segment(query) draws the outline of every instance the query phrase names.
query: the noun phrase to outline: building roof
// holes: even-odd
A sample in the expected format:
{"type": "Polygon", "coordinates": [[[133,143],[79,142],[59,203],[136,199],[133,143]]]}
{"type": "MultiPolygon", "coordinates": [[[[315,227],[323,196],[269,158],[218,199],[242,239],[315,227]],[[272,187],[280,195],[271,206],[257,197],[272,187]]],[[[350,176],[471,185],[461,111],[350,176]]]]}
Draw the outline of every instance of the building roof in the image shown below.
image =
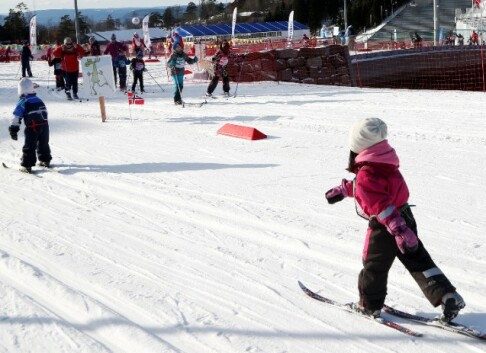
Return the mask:
{"type": "MultiPolygon", "coordinates": [[[[229,24],[212,24],[210,25],[198,25],[194,26],[190,25],[184,25],[175,29],[175,32],[179,33],[183,37],[194,37],[232,35],[232,26],[229,24]]],[[[235,35],[240,34],[246,34],[259,33],[288,31],[288,21],[280,21],[276,22],[250,23],[237,23],[235,27],[235,35]]],[[[310,28],[294,20],[294,30],[307,30],[310,28]]]]}

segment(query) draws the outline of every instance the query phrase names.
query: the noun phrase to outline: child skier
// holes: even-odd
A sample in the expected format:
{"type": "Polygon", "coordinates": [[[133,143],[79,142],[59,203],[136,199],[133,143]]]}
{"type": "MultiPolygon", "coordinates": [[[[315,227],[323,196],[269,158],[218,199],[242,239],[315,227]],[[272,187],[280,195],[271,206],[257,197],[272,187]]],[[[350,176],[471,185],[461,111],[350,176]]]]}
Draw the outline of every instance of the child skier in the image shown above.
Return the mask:
{"type": "Polygon", "coordinates": [[[48,115],[46,107],[42,100],[35,94],[33,82],[27,78],[23,78],[18,85],[18,92],[20,99],[15,108],[9,129],[10,136],[14,140],[18,139],[19,128],[23,118],[25,126],[24,130],[25,140],[22,150],[21,166],[20,171],[28,173],[32,173],[32,168],[36,163],[36,151],[40,166],[49,167],[52,158],[49,143],[49,132],[48,115]]]}
{"type": "Polygon", "coordinates": [[[61,48],[61,45],[59,41],[56,41],[55,48],[52,53],[57,53],[58,56],[57,56],[53,54],[53,57],[49,64],[49,65],[54,67],[54,73],[56,81],[56,91],[60,91],[65,89],[64,72],[62,69],[62,48],[61,51],[57,48],[61,48]]]}
{"type": "Polygon", "coordinates": [[[140,91],[141,93],[145,93],[144,88],[143,76],[143,72],[148,70],[145,67],[145,63],[143,59],[143,52],[139,51],[137,54],[136,58],[133,58],[130,65],[130,70],[134,71],[133,72],[133,77],[132,92],[135,92],[135,88],[137,84],[137,81],[140,81],[140,91]]]}
{"type": "Polygon", "coordinates": [[[120,83],[119,87],[121,91],[125,92],[126,90],[127,76],[127,65],[131,63],[129,59],[126,57],[126,53],[124,49],[120,49],[119,54],[116,60],[116,63],[118,70],[119,75],[120,83]]]}
{"type": "Polygon", "coordinates": [[[356,205],[360,208],[361,214],[369,223],[363,254],[363,268],[360,273],[358,283],[360,300],[355,309],[366,315],[378,317],[383,306],[387,292],[387,276],[396,256],[413,277],[426,297],[433,306],[441,305],[443,311],[439,320],[447,323],[454,319],[465,305],[463,298],[457,293],[455,288],[433,261],[417,234],[417,226],[408,201],[409,193],[407,185],[399,170],[399,159],[394,149],[387,143],[387,125],[379,118],[368,118],[356,122],[350,132],[350,153],[348,171],[357,174],[354,181],[343,180],[340,185],[326,192],[326,198],[331,205],[348,197],[354,197],[356,205]]]}
{"type": "Polygon", "coordinates": [[[184,69],[185,63],[193,64],[198,62],[198,57],[190,58],[183,50],[183,48],[179,42],[174,43],[174,49],[173,53],[169,59],[168,64],[171,70],[171,73],[174,80],[175,91],[174,92],[174,104],[182,104],[182,99],[181,94],[183,89],[184,75],[184,69]]]}
{"type": "Polygon", "coordinates": [[[206,96],[211,97],[213,92],[217,86],[221,76],[223,83],[223,90],[225,96],[229,96],[230,85],[229,84],[229,79],[227,71],[227,65],[230,57],[234,57],[235,55],[230,53],[230,46],[229,42],[225,40],[221,43],[220,48],[213,57],[212,60],[214,67],[214,76],[208,86],[206,96]]]}

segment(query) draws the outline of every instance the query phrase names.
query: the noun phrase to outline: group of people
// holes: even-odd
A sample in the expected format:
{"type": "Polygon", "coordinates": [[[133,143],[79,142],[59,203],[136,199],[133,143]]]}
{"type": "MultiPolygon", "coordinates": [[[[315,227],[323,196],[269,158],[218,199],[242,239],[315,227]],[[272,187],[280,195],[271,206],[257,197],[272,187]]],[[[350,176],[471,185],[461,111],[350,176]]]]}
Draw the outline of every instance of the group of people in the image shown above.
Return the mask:
{"type": "MultiPolygon", "coordinates": [[[[211,97],[221,78],[223,85],[223,92],[225,96],[229,96],[230,86],[229,81],[229,77],[227,69],[230,60],[236,58],[236,54],[231,53],[230,43],[225,39],[220,45],[219,49],[212,58],[213,70],[214,74],[207,88],[206,95],[207,97],[211,97]]],[[[190,58],[188,54],[183,51],[183,43],[180,41],[175,41],[173,45],[173,52],[168,61],[168,65],[171,70],[171,72],[174,82],[174,104],[182,104],[182,100],[181,95],[183,87],[184,77],[184,67],[185,63],[192,64],[199,62],[197,56],[190,58]]]]}
{"type": "MultiPolygon", "coordinates": [[[[18,92],[20,99],[13,113],[13,118],[9,127],[9,132],[12,139],[17,140],[20,124],[24,121],[24,133],[25,139],[21,161],[21,170],[30,174],[38,159],[41,166],[49,167],[52,158],[49,145],[49,128],[46,107],[42,100],[36,96],[33,82],[26,75],[32,77],[30,62],[33,58],[29,46],[25,44],[22,55],[23,76],[18,86],[18,92]]],[[[89,38],[89,49],[85,49],[80,45],[73,42],[71,38],[66,37],[62,43],[56,42],[55,47],[50,49],[47,54],[47,59],[50,66],[54,68],[54,73],[56,77],[56,86],[58,90],[64,90],[68,99],[78,99],[79,58],[87,55],[94,56],[101,55],[101,50],[98,42],[93,38],[89,38]]],[[[135,91],[136,85],[140,84],[141,92],[144,92],[143,72],[146,71],[143,55],[144,41],[134,36],[133,48],[136,52],[136,57],[129,61],[126,55],[127,49],[126,45],[116,40],[114,33],[104,52],[112,56],[115,82],[119,82],[120,89],[126,89],[126,72],[128,65],[133,72],[133,78],[132,91],[135,91]]],[[[174,82],[174,104],[183,104],[181,95],[184,85],[185,63],[193,64],[198,62],[198,56],[191,58],[183,49],[184,44],[181,37],[175,36],[173,43],[173,52],[168,61],[174,82]]],[[[230,44],[226,40],[221,43],[220,48],[212,59],[214,67],[214,75],[207,88],[206,96],[211,96],[221,78],[223,82],[223,93],[228,96],[230,88],[227,67],[229,60],[237,56],[230,52],[230,44]]]]}

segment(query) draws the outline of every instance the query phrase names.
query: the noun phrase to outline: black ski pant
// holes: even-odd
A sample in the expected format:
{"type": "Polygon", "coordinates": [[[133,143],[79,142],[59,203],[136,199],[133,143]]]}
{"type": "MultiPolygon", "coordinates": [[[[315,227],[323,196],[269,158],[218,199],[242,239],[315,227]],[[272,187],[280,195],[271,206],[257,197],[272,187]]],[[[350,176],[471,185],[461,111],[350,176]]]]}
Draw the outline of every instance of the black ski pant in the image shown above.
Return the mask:
{"type": "MultiPolygon", "coordinates": [[[[215,75],[209,84],[207,89],[207,93],[212,94],[216,88],[218,84],[220,76],[219,75],[215,75]]],[[[223,91],[225,92],[229,92],[230,88],[229,81],[229,77],[227,76],[222,76],[223,86],[223,91]]]]}
{"type": "Polygon", "coordinates": [[[132,92],[135,91],[135,88],[137,84],[137,82],[140,82],[140,90],[143,91],[145,91],[144,90],[143,71],[139,70],[133,70],[133,79],[132,88],[132,92]]]}
{"type": "Polygon", "coordinates": [[[113,70],[114,76],[115,86],[117,86],[118,78],[117,74],[118,74],[119,71],[118,68],[117,64],[113,61],[112,66],[113,64],[113,70]]]}
{"type": "MultiPolygon", "coordinates": [[[[396,244],[394,237],[373,217],[369,223],[367,238],[363,254],[363,268],[359,275],[358,285],[360,296],[360,304],[373,311],[383,307],[387,291],[387,283],[388,273],[395,259],[398,258],[412,276],[426,297],[433,306],[440,305],[442,296],[447,293],[454,292],[455,288],[442,272],[436,265],[420,240],[418,240],[418,250],[411,254],[402,254],[396,244]]],[[[409,228],[417,234],[417,226],[411,210],[407,208],[402,214],[409,228]]]]}
{"type": "Polygon", "coordinates": [[[35,167],[36,161],[36,152],[39,161],[44,162],[50,162],[52,158],[49,143],[49,126],[47,123],[43,123],[43,125],[35,125],[35,127],[30,126],[25,128],[24,131],[25,138],[24,145],[22,149],[23,155],[22,153],[21,165],[27,168],[35,167]]]}
{"type": "Polygon", "coordinates": [[[120,84],[120,89],[124,89],[126,88],[127,76],[127,68],[125,67],[120,67],[118,68],[119,72],[120,84]]]}
{"type": "Polygon", "coordinates": [[[26,77],[26,72],[29,78],[33,76],[31,71],[30,62],[29,60],[23,60],[21,61],[22,71],[22,77],[26,77]]]}
{"type": "Polygon", "coordinates": [[[66,92],[69,92],[72,87],[73,94],[77,94],[78,92],[78,81],[79,71],[71,72],[69,72],[65,71],[65,88],[66,92]]]}
{"type": "Polygon", "coordinates": [[[54,71],[56,82],[56,88],[58,88],[65,89],[65,81],[64,76],[65,76],[63,71],[64,70],[56,69],[54,71]]]}

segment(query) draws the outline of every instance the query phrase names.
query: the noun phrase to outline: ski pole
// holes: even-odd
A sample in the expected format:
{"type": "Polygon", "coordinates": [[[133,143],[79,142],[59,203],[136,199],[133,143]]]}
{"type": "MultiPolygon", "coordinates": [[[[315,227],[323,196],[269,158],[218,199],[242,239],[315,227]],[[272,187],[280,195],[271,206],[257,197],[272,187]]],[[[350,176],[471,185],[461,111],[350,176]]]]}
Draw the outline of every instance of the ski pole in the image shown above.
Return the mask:
{"type": "Polygon", "coordinates": [[[132,70],[130,69],[128,73],[127,82],[126,80],[125,94],[128,90],[129,84],[132,70]]]}
{"type": "Polygon", "coordinates": [[[238,79],[237,84],[235,89],[235,93],[233,97],[236,97],[237,95],[238,88],[241,77],[241,76],[243,69],[244,64],[246,59],[246,55],[248,54],[248,50],[244,53],[243,60],[241,64],[240,71],[238,77],[238,79]]]}
{"type": "Polygon", "coordinates": [[[49,66],[48,73],[47,88],[48,91],[49,89],[50,75],[50,68],[49,66]]]}
{"type": "Polygon", "coordinates": [[[19,64],[18,69],[16,74],[15,79],[17,79],[20,71],[21,65],[21,60],[19,60],[19,64]]]}
{"type": "Polygon", "coordinates": [[[162,91],[162,92],[166,92],[165,91],[162,87],[150,73],[149,71],[146,71],[148,74],[159,87],[162,91]]]}
{"type": "Polygon", "coordinates": [[[164,55],[165,67],[168,81],[166,82],[170,82],[169,72],[168,69],[169,71],[167,60],[166,54],[168,53],[164,53],[164,55]]]}

